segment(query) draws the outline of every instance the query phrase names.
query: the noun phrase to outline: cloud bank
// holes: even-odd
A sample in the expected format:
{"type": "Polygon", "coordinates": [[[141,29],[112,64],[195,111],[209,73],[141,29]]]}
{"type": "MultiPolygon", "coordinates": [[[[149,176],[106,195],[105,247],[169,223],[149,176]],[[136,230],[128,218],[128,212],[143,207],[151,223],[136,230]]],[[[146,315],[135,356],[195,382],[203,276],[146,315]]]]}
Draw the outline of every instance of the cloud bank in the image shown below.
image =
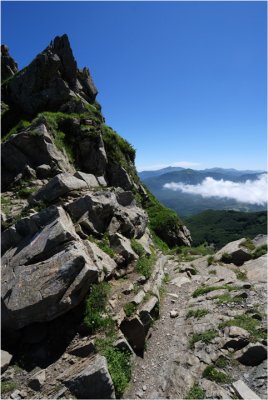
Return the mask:
{"type": "Polygon", "coordinates": [[[234,199],[239,202],[253,204],[264,205],[267,201],[267,174],[261,174],[258,179],[253,181],[249,180],[245,182],[234,182],[226,180],[216,180],[210,177],[205,178],[200,184],[194,185],[173,182],[165,184],[163,187],[174,191],[181,191],[185,193],[200,195],[203,197],[214,197],[234,199]]]}

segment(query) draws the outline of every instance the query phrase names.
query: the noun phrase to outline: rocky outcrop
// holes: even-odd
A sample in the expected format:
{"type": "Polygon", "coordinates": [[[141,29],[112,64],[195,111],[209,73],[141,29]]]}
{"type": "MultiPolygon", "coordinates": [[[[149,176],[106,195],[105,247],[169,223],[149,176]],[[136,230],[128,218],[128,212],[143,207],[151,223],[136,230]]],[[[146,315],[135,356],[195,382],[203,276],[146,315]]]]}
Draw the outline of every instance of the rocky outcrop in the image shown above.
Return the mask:
{"type": "Polygon", "coordinates": [[[73,55],[67,35],[64,35],[60,37],[56,37],[46,49],[36,57],[28,67],[21,71],[11,80],[7,82],[3,92],[3,100],[12,104],[19,109],[28,114],[33,115],[43,110],[55,111],[65,104],[79,97],[90,103],[94,101],[97,94],[97,90],[93,82],[88,69],[79,70],[73,55]]]}
{"type": "Polygon", "coordinates": [[[54,175],[62,171],[65,172],[74,172],[74,167],[71,165],[65,152],[58,149],[53,143],[53,135],[47,128],[45,124],[40,121],[40,123],[32,126],[13,136],[8,140],[2,144],[2,190],[4,190],[10,186],[14,182],[24,178],[27,173],[27,166],[37,170],[43,165],[49,166],[49,175],[53,174],[54,175]]]}
{"type": "Polygon", "coordinates": [[[234,241],[229,243],[216,253],[215,258],[214,256],[215,261],[222,261],[226,263],[233,263],[238,266],[242,265],[244,262],[250,260],[252,256],[250,250],[244,245],[247,239],[243,238],[236,241],[234,241]]]}
{"type": "Polygon", "coordinates": [[[67,387],[69,388],[70,392],[76,396],[76,398],[85,399],[115,399],[115,396],[113,384],[111,377],[109,373],[106,359],[103,356],[97,355],[94,360],[90,363],[87,361],[83,363],[81,371],[77,373],[78,370],[66,371],[65,375],[69,375],[69,377],[63,377],[62,379],[67,387]]]}
{"type": "Polygon", "coordinates": [[[7,79],[15,75],[18,71],[18,66],[14,59],[10,56],[8,47],[5,45],[1,45],[1,79],[3,83],[6,79],[7,79]]]}

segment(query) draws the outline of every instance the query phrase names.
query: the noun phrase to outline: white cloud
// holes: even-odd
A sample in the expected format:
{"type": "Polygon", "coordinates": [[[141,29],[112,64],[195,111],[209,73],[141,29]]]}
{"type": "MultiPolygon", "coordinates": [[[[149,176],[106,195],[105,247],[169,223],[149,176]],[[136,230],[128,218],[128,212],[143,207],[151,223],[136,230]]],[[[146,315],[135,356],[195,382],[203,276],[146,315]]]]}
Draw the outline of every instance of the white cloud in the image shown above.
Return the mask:
{"type": "Polygon", "coordinates": [[[194,162],[184,161],[181,161],[177,162],[172,162],[168,164],[159,164],[143,166],[138,166],[137,168],[139,172],[144,171],[150,171],[162,169],[168,167],[174,167],[191,168],[199,166],[201,164],[194,162]]]}
{"type": "Polygon", "coordinates": [[[195,185],[185,184],[180,182],[178,183],[173,182],[165,184],[163,187],[175,191],[181,191],[185,193],[196,194],[200,195],[203,197],[212,197],[229,198],[234,199],[240,202],[263,205],[267,202],[267,174],[261,174],[258,179],[253,181],[249,180],[245,182],[235,182],[224,180],[216,180],[210,177],[205,178],[200,184],[195,185]]]}

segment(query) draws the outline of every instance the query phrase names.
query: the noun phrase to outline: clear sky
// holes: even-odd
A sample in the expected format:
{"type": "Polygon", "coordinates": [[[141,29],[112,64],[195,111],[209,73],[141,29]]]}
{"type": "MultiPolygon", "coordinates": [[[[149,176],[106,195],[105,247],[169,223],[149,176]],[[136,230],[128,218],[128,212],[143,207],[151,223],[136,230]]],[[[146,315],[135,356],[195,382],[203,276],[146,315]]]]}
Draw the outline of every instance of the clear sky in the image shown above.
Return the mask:
{"type": "Polygon", "coordinates": [[[28,64],[57,35],[68,34],[79,67],[88,66],[99,91],[98,100],[102,105],[106,122],[131,143],[137,150],[136,164],[139,170],[170,165],[192,166],[196,169],[216,166],[243,169],[265,169],[267,156],[266,137],[266,59],[266,2],[77,2],[2,2],[2,42],[8,45],[11,53],[21,68],[28,64]]]}

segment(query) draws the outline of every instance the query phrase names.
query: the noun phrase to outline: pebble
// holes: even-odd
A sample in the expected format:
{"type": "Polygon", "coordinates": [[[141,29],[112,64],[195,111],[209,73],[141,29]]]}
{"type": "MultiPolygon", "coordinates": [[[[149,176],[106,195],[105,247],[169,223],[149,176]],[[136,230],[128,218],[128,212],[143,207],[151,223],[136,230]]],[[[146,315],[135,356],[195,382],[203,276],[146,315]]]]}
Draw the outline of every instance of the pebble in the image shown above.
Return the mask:
{"type": "Polygon", "coordinates": [[[142,388],[143,391],[146,391],[147,390],[147,386],[145,385],[143,385],[142,388]]]}
{"type": "Polygon", "coordinates": [[[178,312],[179,311],[173,310],[170,311],[170,316],[171,318],[175,318],[179,315],[178,312]]]}

